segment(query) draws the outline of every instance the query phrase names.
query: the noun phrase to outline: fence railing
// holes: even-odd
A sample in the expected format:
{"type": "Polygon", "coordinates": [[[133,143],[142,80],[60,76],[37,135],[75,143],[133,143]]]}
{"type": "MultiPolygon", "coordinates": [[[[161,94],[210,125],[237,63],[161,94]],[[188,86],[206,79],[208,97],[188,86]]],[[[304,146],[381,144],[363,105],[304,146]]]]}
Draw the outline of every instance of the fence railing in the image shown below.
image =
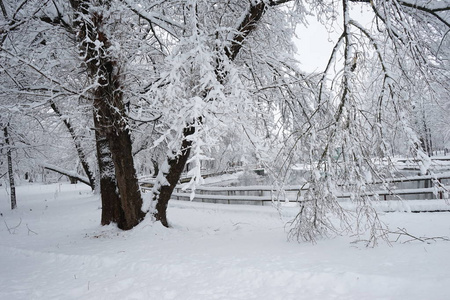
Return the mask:
{"type": "MultiPolygon", "coordinates": [[[[271,205],[273,201],[297,202],[302,200],[302,196],[308,191],[308,185],[300,186],[286,186],[280,190],[276,190],[270,186],[229,186],[225,187],[213,186],[200,186],[196,188],[193,201],[200,202],[230,204],[271,205]]],[[[364,194],[368,196],[378,196],[380,200],[397,200],[401,198],[407,200],[443,199],[450,188],[450,173],[443,173],[435,175],[413,176],[394,178],[384,180],[384,182],[374,182],[370,190],[364,194]],[[440,187],[435,186],[436,181],[439,183],[440,187]],[[405,187],[405,184],[410,186],[415,185],[414,187],[405,187]]],[[[177,186],[172,195],[172,199],[187,201],[191,200],[191,191],[187,191],[177,186]]],[[[341,192],[336,196],[342,200],[349,199],[353,196],[351,192],[341,192]]],[[[144,192],[152,189],[152,182],[141,182],[141,188],[144,192]]]]}

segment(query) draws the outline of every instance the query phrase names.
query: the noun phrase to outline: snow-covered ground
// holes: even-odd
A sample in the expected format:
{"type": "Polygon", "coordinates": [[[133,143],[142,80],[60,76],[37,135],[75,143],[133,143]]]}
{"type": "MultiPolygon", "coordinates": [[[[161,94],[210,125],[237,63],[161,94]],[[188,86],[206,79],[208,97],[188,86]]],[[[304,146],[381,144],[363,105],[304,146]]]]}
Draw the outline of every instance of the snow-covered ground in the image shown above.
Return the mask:
{"type": "MultiPolygon", "coordinates": [[[[99,225],[101,211],[99,197],[93,195],[85,185],[53,184],[18,186],[18,210],[9,211],[9,200],[3,185],[0,195],[0,300],[63,299],[138,299],[384,299],[450,299],[450,242],[443,241],[427,243],[415,241],[405,243],[397,242],[392,246],[382,243],[377,248],[366,248],[363,243],[351,243],[354,239],[346,236],[320,240],[317,244],[290,242],[286,240],[285,222],[293,216],[295,208],[285,208],[281,213],[270,207],[219,205],[171,201],[168,215],[174,228],[168,229],[147,219],[133,230],[126,232],[119,231],[113,226],[103,227],[99,225]]],[[[382,219],[394,228],[405,227],[416,236],[450,236],[450,213],[425,213],[417,214],[396,212],[382,215],[382,219]]]]}

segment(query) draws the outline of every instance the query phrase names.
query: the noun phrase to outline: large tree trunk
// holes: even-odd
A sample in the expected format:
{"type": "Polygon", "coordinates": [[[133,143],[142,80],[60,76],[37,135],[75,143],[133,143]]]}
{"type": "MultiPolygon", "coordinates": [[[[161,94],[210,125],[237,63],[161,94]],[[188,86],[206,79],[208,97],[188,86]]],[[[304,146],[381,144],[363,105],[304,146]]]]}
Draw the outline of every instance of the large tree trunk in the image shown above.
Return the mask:
{"type": "MultiPolygon", "coordinates": [[[[102,195],[102,202],[106,210],[102,215],[102,223],[116,222],[119,228],[127,230],[132,228],[138,224],[143,218],[145,214],[142,210],[142,200],[134,166],[132,154],[132,144],[130,135],[126,127],[123,115],[115,115],[123,109],[121,99],[117,99],[114,106],[115,110],[111,111],[110,105],[101,98],[94,99],[94,106],[97,110],[96,123],[96,131],[100,138],[97,144],[100,148],[102,158],[98,164],[106,162],[113,167],[113,172],[108,171],[108,177],[115,176],[115,183],[119,192],[119,199],[112,200],[109,196],[102,195]]],[[[109,179],[110,184],[113,178],[109,179]]],[[[108,194],[113,193],[110,190],[108,194]]],[[[105,189],[101,188],[102,192],[105,189]]]]}
{"type": "MultiPolygon", "coordinates": [[[[104,17],[101,10],[90,11],[90,1],[84,0],[71,0],[72,7],[77,10],[80,15],[78,23],[79,28],[78,37],[80,44],[80,50],[85,58],[85,63],[89,74],[98,84],[92,92],[96,135],[97,139],[97,148],[100,169],[111,170],[110,162],[106,158],[110,155],[114,168],[114,172],[108,172],[101,174],[101,196],[105,211],[102,215],[102,224],[117,223],[118,227],[125,230],[133,228],[146,216],[142,211],[142,200],[134,166],[132,154],[132,144],[127,125],[121,84],[123,80],[120,67],[120,61],[112,57],[107,51],[111,44],[104,28],[104,17]],[[103,47],[99,47],[93,41],[99,41],[103,47]],[[114,177],[117,187],[113,182],[114,177]],[[106,178],[103,177],[108,173],[106,178]]],[[[103,1],[103,7],[107,9],[109,1],[103,1]]]]}
{"type": "Polygon", "coordinates": [[[11,209],[16,209],[17,207],[17,203],[15,189],[14,175],[13,171],[12,160],[12,156],[11,145],[9,137],[8,128],[9,124],[3,128],[5,129],[4,130],[5,142],[7,146],[7,157],[8,167],[9,181],[10,189],[11,205],[11,209]]]}
{"type": "MultiPolygon", "coordinates": [[[[126,230],[130,229],[137,225],[143,219],[145,215],[142,211],[142,200],[138,183],[132,155],[132,142],[127,126],[124,106],[123,103],[123,95],[120,91],[121,87],[120,71],[117,66],[118,63],[106,57],[100,60],[99,72],[104,75],[98,78],[100,84],[96,89],[94,93],[94,109],[96,113],[95,118],[96,131],[99,137],[106,139],[108,149],[105,147],[99,150],[106,152],[101,155],[106,155],[109,150],[114,167],[114,173],[119,194],[119,199],[114,198],[114,204],[108,196],[114,192],[109,190],[106,195],[102,193],[102,203],[108,203],[106,209],[110,211],[102,215],[102,223],[116,222],[119,228],[126,230]]],[[[98,35],[104,37],[103,43],[106,47],[109,43],[105,35],[98,35]]],[[[104,186],[101,190],[105,190],[104,186]]]]}
{"type": "Polygon", "coordinates": [[[119,224],[124,219],[122,210],[120,206],[120,197],[118,193],[117,185],[115,176],[114,165],[112,159],[108,140],[96,131],[96,142],[97,156],[100,176],[99,177],[101,199],[102,201],[102,209],[101,224],[106,225],[113,223],[119,224]]]}
{"type": "Polygon", "coordinates": [[[110,138],[110,144],[112,156],[114,162],[116,178],[121,198],[121,205],[124,216],[118,223],[119,228],[126,229],[130,229],[137,225],[144,217],[145,215],[142,209],[142,200],[133,160],[131,149],[132,144],[130,136],[127,131],[122,131],[116,136],[110,138]]]}

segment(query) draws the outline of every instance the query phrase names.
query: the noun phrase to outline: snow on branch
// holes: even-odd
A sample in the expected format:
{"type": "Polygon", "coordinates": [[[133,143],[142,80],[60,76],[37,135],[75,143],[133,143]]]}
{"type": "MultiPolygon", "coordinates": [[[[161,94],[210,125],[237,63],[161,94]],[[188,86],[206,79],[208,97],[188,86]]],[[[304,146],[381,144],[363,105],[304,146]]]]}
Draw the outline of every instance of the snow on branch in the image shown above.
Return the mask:
{"type": "MultiPolygon", "coordinates": [[[[450,10],[450,6],[448,2],[433,1],[423,0],[398,0],[397,2],[402,5],[408,7],[413,8],[427,12],[433,12],[446,11],[450,10]]],[[[350,2],[369,3],[373,2],[372,1],[372,0],[350,0],[350,2]]]]}
{"type": "Polygon", "coordinates": [[[83,183],[89,186],[91,186],[91,185],[88,178],[84,176],[79,175],[77,172],[67,170],[51,164],[45,163],[40,163],[40,165],[44,168],[72,178],[74,178],[83,183]]]}
{"type": "Polygon", "coordinates": [[[265,2],[263,1],[256,4],[251,3],[249,8],[245,11],[239,20],[235,32],[231,38],[228,39],[231,41],[231,46],[226,48],[225,51],[226,54],[230,60],[234,60],[242,47],[244,39],[255,29],[259,21],[264,14],[266,6],[265,2]]]}
{"type": "MultiPolygon", "coordinates": [[[[443,23],[448,27],[450,27],[450,23],[437,13],[448,11],[450,10],[450,6],[448,1],[444,2],[435,1],[403,0],[395,1],[402,6],[421,11],[429,14],[433,16],[439,20],[443,23]]],[[[350,0],[350,2],[366,3],[370,3],[374,7],[373,0],[350,0]]]]}
{"type": "Polygon", "coordinates": [[[186,29],[182,25],[160,14],[148,12],[143,9],[141,5],[138,5],[131,0],[122,0],[132,11],[150,23],[155,25],[172,35],[174,37],[178,38],[178,35],[172,29],[164,25],[167,24],[182,29],[186,29]]]}
{"type": "Polygon", "coordinates": [[[42,71],[42,68],[29,61],[22,58],[5,49],[0,46],[0,51],[6,54],[7,55],[0,55],[2,57],[11,58],[16,59],[27,66],[35,72],[51,82],[56,84],[69,93],[74,95],[78,95],[79,94],[77,91],[70,88],[65,85],[57,79],[54,77],[42,71]]]}
{"type": "Polygon", "coordinates": [[[398,1],[398,3],[404,6],[424,11],[429,13],[442,11],[446,11],[450,10],[450,6],[448,0],[447,2],[433,1],[420,1],[416,0],[412,1],[408,0],[400,0],[402,1],[398,1]]]}

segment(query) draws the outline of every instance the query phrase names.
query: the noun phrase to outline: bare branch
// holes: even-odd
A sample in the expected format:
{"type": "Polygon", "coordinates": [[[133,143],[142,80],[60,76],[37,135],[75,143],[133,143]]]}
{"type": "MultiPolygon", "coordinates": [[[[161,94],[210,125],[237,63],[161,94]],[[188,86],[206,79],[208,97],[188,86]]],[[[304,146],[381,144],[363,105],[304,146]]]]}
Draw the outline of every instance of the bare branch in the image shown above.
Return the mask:
{"type": "Polygon", "coordinates": [[[2,11],[3,15],[6,20],[8,19],[8,15],[6,9],[4,5],[3,0],[0,0],[0,7],[2,11]]]}
{"type": "Polygon", "coordinates": [[[29,228],[28,224],[26,224],[26,226],[28,230],[28,234],[29,236],[31,232],[32,233],[36,235],[38,235],[38,233],[34,231],[29,228]]]}
{"type": "Polygon", "coordinates": [[[20,218],[20,220],[18,224],[19,225],[17,225],[13,227],[9,227],[5,220],[4,221],[6,227],[10,235],[11,234],[15,234],[15,230],[20,226],[22,222],[22,218],[20,218]]]}
{"type": "Polygon", "coordinates": [[[406,243],[414,241],[419,241],[424,243],[431,244],[431,242],[435,242],[439,240],[444,241],[450,241],[450,238],[445,236],[433,237],[420,237],[410,234],[405,228],[401,228],[397,227],[398,231],[390,231],[389,233],[391,234],[398,235],[395,241],[396,243],[403,235],[411,239],[407,240],[402,243],[406,243]]]}

